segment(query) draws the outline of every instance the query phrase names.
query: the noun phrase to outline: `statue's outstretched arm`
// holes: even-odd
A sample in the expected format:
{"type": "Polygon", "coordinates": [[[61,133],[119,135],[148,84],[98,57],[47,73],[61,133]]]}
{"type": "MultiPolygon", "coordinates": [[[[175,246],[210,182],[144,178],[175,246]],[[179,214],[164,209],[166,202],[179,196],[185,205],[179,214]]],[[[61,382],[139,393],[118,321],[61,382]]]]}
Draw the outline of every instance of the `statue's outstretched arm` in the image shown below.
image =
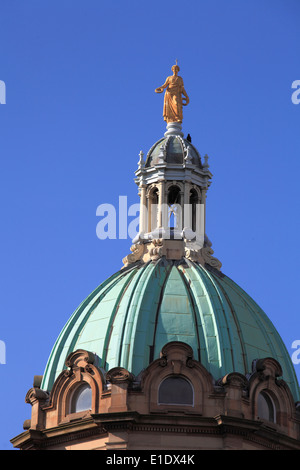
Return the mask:
{"type": "Polygon", "coordinates": [[[169,77],[168,77],[165,82],[162,86],[155,89],[155,92],[158,93],[162,93],[164,89],[168,87],[169,83],[169,77]]]}
{"type": "Polygon", "coordinates": [[[182,88],[182,93],[185,99],[185,102],[181,102],[183,103],[181,104],[185,106],[189,104],[189,98],[184,88],[182,88]]]}

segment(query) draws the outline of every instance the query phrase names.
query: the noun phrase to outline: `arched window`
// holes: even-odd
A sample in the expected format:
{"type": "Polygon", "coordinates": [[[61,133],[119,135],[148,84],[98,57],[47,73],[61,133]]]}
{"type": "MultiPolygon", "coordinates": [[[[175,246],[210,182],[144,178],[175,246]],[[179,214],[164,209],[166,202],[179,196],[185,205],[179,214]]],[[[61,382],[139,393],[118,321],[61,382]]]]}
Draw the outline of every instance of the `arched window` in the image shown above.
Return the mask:
{"type": "Polygon", "coordinates": [[[257,401],[257,410],[258,418],[266,420],[272,422],[276,423],[276,410],[273,401],[269,395],[263,391],[259,393],[257,401]]]}
{"type": "Polygon", "coordinates": [[[83,383],[83,384],[76,388],[76,389],[73,394],[71,401],[71,413],[76,413],[82,411],[88,410],[92,408],[92,392],[91,388],[87,383],[83,383]]]}
{"type": "Polygon", "coordinates": [[[148,231],[154,230],[157,226],[157,221],[158,201],[158,190],[159,189],[155,188],[150,192],[148,199],[148,231]]]}
{"type": "Polygon", "coordinates": [[[158,396],[158,404],[179,405],[188,405],[193,406],[194,400],[194,395],[193,388],[189,381],[182,377],[174,376],[170,376],[163,380],[159,387],[158,396]]]}
{"type": "Polygon", "coordinates": [[[171,228],[177,228],[181,229],[182,227],[182,216],[181,201],[180,188],[174,185],[169,188],[167,201],[169,209],[169,219],[168,226],[171,228]]]}
{"type": "Polygon", "coordinates": [[[190,192],[190,199],[189,203],[191,207],[191,219],[192,227],[191,227],[194,232],[196,232],[196,214],[198,199],[198,195],[196,190],[194,189],[193,188],[190,192]]]}

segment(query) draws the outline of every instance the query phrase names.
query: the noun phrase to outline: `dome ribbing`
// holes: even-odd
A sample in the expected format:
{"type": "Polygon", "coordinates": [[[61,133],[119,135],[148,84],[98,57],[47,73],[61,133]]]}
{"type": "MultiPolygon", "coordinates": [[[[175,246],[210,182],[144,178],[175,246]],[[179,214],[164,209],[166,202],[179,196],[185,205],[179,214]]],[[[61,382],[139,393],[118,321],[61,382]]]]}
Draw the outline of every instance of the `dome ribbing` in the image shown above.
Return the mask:
{"type": "Polygon", "coordinates": [[[282,365],[283,377],[290,387],[296,401],[299,400],[299,388],[291,360],[282,340],[272,323],[259,306],[238,285],[225,275],[213,269],[207,269],[199,264],[188,260],[177,262],[168,261],[163,258],[156,262],[135,265],[117,272],[92,292],[73,314],[61,332],[54,346],[47,364],[41,388],[50,390],[56,378],[65,367],[65,360],[72,350],[83,349],[96,353],[100,367],[107,370],[120,365],[136,375],[158,357],[163,346],[170,341],[181,341],[191,346],[195,359],[199,360],[216,380],[233,371],[239,372],[245,375],[251,373],[253,360],[272,356],[282,365]]]}
{"type": "Polygon", "coordinates": [[[163,150],[165,160],[167,164],[178,164],[182,165],[185,161],[187,154],[189,153],[190,162],[194,165],[199,168],[203,168],[200,155],[198,151],[195,146],[191,144],[191,142],[185,139],[178,135],[171,135],[161,139],[155,143],[149,151],[147,156],[146,163],[145,167],[153,167],[158,163],[160,154],[163,150]]]}

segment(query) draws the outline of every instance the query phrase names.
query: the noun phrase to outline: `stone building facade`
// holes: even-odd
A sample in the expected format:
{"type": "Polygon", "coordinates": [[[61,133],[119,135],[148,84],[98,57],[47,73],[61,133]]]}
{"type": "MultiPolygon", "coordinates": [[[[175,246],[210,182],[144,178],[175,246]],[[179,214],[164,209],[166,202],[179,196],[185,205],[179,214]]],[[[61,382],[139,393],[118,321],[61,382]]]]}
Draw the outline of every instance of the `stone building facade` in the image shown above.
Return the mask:
{"type": "Polygon", "coordinates": [[[269,318],[248,294],[222,272],[222,264],[214,255],[211,243],[206,232],[206,195],[212,179],[206,154],[203,159],[188,135],[185,139],[180,123],[169,123],[165,135],[151,147],[145,160],[142,151],[135,174],[141,203],[139,233],[133,241],[130,254],[123,258],[123,268],[105,281],[87,297],[69,319],[56,341],[42,376],[36,376],[32,387],[26,395],[26,402],[31,405],[31,418],[24,423],[24,431],[11,440],[14,447],[24,449],[174,450],[203,449],[300,449],[300,432],[299,387],[293,365],[283,342],[269,318]]]}

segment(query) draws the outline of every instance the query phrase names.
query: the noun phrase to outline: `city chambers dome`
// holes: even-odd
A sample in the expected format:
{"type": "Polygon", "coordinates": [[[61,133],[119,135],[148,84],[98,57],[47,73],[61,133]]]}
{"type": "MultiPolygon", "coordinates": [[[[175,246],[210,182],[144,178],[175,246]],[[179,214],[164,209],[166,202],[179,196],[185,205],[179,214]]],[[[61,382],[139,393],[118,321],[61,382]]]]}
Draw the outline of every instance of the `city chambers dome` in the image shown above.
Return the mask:
{"type": "Polygon", "coordinates": [[[300,449],[300,393],[294,366],[282,339],[268,316],[244,290],[224,273],[221,261],[214,255],[206,221],[207,195],[212,177],[206,152],[202,160],[188,133],[185,138],[182,129],[182,109],[189,101],[177,64],[171,68],[173,73],[155,92],[164,94],[163,116],[167,124],[166,132],[150,149],[145,158],[141,149],[134,181],[138,187],[139,217],[136,231],[128,232],[132,240],[129,254],[122,259],[123,267],[97,287],[77,308],[62,329],[51,351],[43,376],[35,376],[33,386],[27,393],[25,400],[32,405],[31,420],[26,420],[23,433],[13,439],[14,446],[26,449],[93,449],[97,450],[154,449],[253,449],[300,449]]]}
{"type": "Polygon", "coordinates": [[[247,293],[228,277],[219,271],[212,268],[206,268],[197,263],[186,259],[176,262],[161,258],[157,262],[139,263],[120,270],[104,282],[89,295],[75,311],[60,333],[52,351],[46,367],[41,388],[49,391],[58,375],[64,370],[66,359],[71,352],[80,349],[94,352],[99,367],[106,371],[119,366],[129,370],[135,377],[152,362],[160,357],[160,353],[164,345],[173,341],[179,341],[187,344],[192,348],[194,357],[209,371],[216,382],[231,370],[246,375],[251,374],[253,362],[261,358],[272,357],[280,363],[283,371],[283,379],[288,383],[295,400],[299,400],[299,389],[292,362],[284,344],[276,329],[263,311],[247,293]]]}

